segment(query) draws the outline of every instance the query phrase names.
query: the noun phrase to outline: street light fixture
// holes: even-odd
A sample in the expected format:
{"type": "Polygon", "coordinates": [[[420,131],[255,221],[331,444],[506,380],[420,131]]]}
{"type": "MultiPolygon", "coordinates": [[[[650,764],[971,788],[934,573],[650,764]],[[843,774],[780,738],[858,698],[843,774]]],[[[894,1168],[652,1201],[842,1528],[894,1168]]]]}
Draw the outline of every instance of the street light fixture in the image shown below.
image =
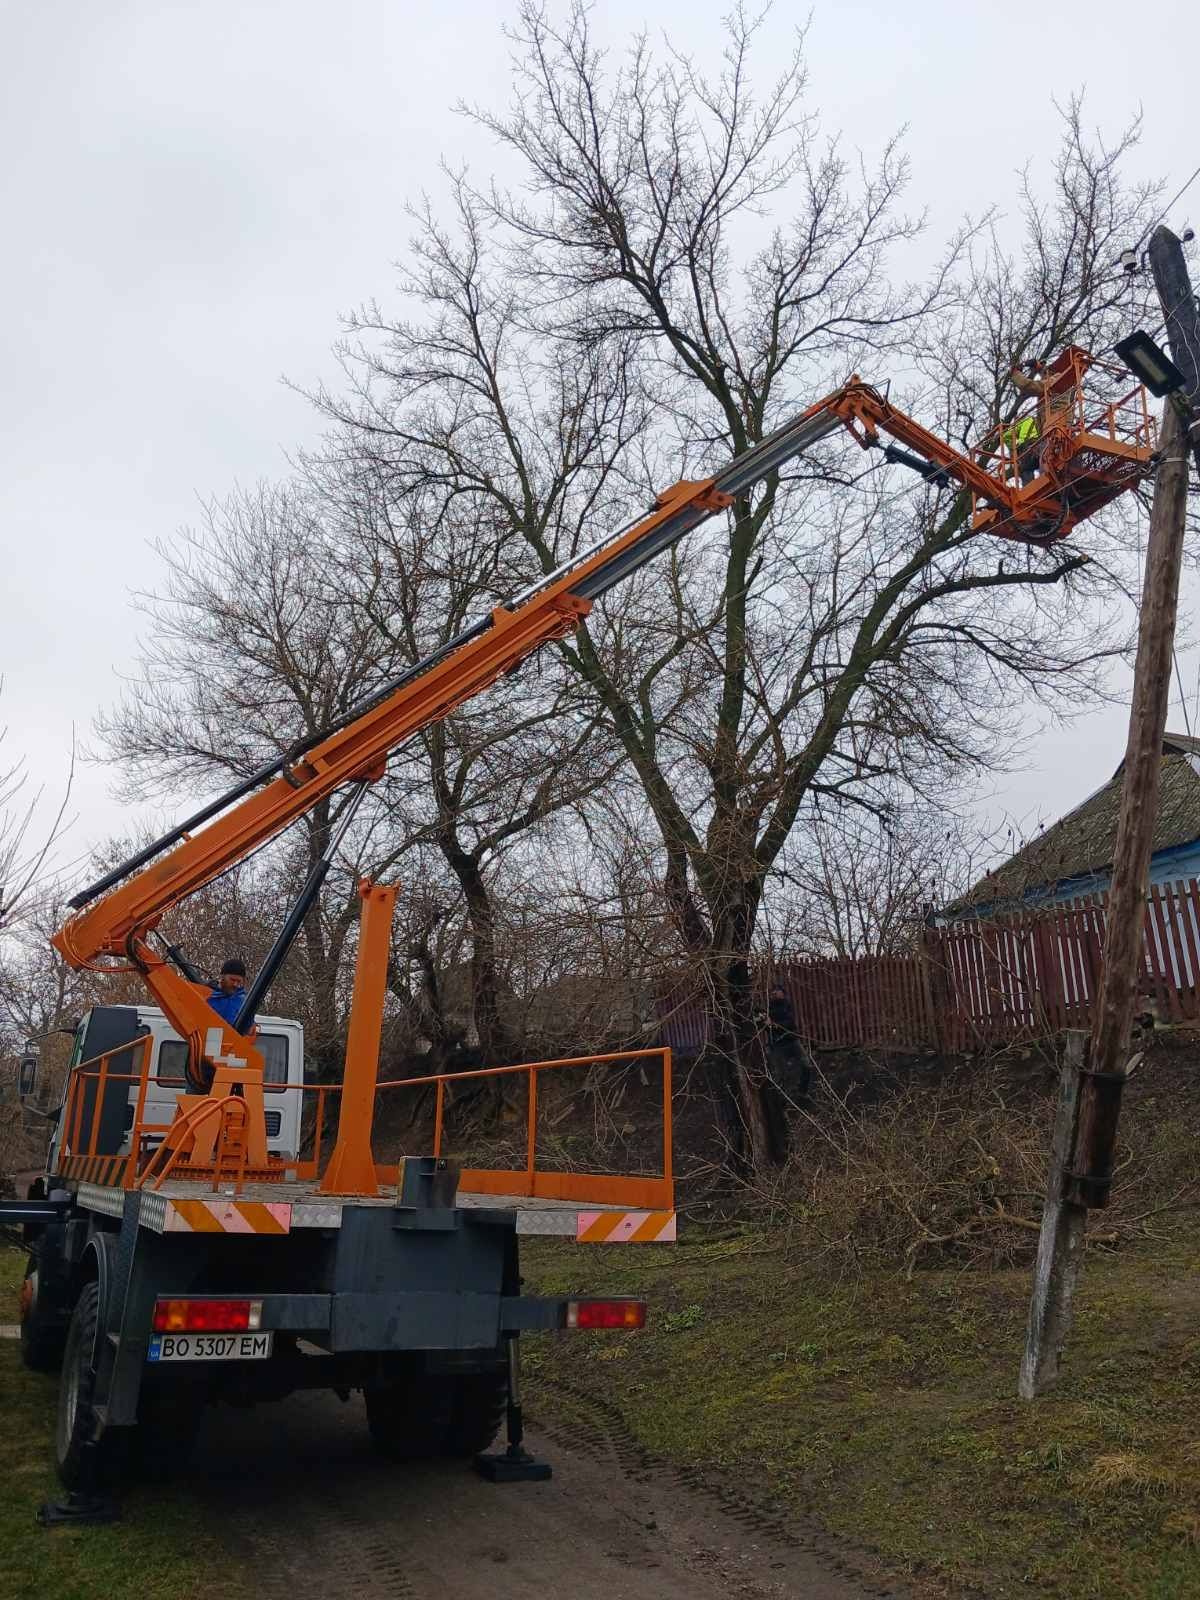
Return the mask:
{"type": "Polygon", "coordinates": [[[1185,386],[1185,380],[1181,371],[1147,333],[1139,329],[1116,344],[1115,352],[1122,361],[1156,398],[1164,398],[1185,386]]]}

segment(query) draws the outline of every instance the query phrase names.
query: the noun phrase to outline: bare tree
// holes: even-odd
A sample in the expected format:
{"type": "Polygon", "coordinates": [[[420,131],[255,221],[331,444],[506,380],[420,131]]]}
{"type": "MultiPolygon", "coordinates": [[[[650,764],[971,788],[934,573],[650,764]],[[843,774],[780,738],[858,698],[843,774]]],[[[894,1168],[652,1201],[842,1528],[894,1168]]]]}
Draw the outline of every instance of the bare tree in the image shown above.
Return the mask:
{"type": "MultiPolygon", "coordinates": [[[[387,661],[378,636],[364,617],[348,612],[327,581],[328,535],[312,499],[298,484],[242,492],[208,506],[203,527],[159,548],[167,572],[164,592],[140,597],[147,624],[142,636],[139,674],[127,687],[121,706],[97,719],[97,730],[118,773],[118,792],[131,799],[166,798],[244,777],[265,761],[336,722],[378,683],[387,661]]],[[[355,881],[358,869],[386,873],[398,857],[396,839],[368,832],[375,854],[330,876],[328,894],[308,911],[301,935],[311,997],[311,1034],[315,1057],[324,1072],[337,1070],[341,1045],[340,968],[359,910],[355,881]]],[[[335,796],[318,804],[268,855],[281,892],[294,889],[324,852],[342,802],[335,796]]]]}
{"type": "MultiPolygon", "coordinates": [[[[591,521],[626,511],[667,457],[695,477],[756,441],[856,366],[890,359],[919,376],[908,405],[976,440],[1017,402],[1007,372],[1015,359],[1069,339],[1103,343],[1122,312],[1113,240],[1138,235],[1149,193],[1125,188],[1119,170],[1130,137],[1095,155],[1070,116],[1046,200],[1031,170],[1025,240],[1014,264],[996,232],[966,226],[924,283],[895,282],[891,263],[921,229],[902,209],[908,168],[896,144],[856,170],[804,108],[805,74],[800,52],[756,99],[749,67],[755,26],[739,11],[730,21],[727,52],[713,79],[669,46],[660,61],[641,38],[614,67],[589,37],[588,8],[577,4],[560,27],[538,5],[524,5],[511,38],[516,50],[517,91],[509,112],[476,111],[479,122],[522,165],[523,187],[515,194],[454,183],[454,228],[420,214],[403,321],[372,309],[354,322],[350,395],[321,403],[369,449],[401,456],[412,480],[479,504],[546,569],[577,545],[582,519],[562,514],[569,487],[591,521]],[[559,450],[564,374],[612,397],[609,410],[590,400],[576,458],[583,460],[589,497],[578,480],[545,490],[530,465],[559,450]]],[[[622,589],[562,648],[636,772],[660,838],[666,892],[687,951],[704,968],[729,1070],[730,1102],[751,1164],[778,1160],[787,1141],[763,1068],[749,961],[768,876],[796,825],[820,802],[884,813],[897,782],[945,787],[1004,755],[1023,696],[1066,711],[1100,690],[1104,657],[1121,647],[1114,627],[1115,573],[1062,548],[1006,551],[971,534],[967,496],[925,486],[915,492],[846,443],[743,496],[662,569],[622,589]]]]}
{"type": "Polygon", "coordinates": [[[0,1036],[6,1049],[16,1051],[25,1039],[37,1037],[65,1025],[90,1004],[99,984],[94,974],[73,969],[49,946],[49,936],[65,917],[63,898],[51,891],[42,893],[35,901],[27,900],[21,922],[9,931],[0,947],[0,1036]]]}
{"type": "MultiPolygon", "coordinates": [[[[11,930],[38,900],[43,888],[41,881],[55,846],[64,834],[74,775],[75,749],[72,743],[67,777],[61,800],[48,826],[35,838],[35,821],[45,790],[28,793],[28,776],[23,762],[17,761],[0,770],[0,933],[11,930]]],[[[8,735],[7,727],[0,730],[0,746],[8,735]]]]}
{"type": "MultiPolygon", "coordinates": [[[[492,530],[430,492],[414,499],[388,465],[343,451],[307,463],[305,479],[232,497],[209,507],[204,528],[161,550],[168,569],[165,593],[142,599],[150,623],[143,638],[141,669],[118,710],[97,724],[128,796],[166,795],[253,772],[268,757],[337,723],[392,675],[457,634],[472,613],[497,602],[506,576],[492,530]]],[[[552,678],[535,672],[509,682],[504,695],[475,704],[411,741],[371,790],[324,895],[306,916],[302,938],[312,1002],[303,1007],[322,1069],[336,1071],[344,1029],[345,969],[358,914],[357,877],[391,875],[401,862],[416,909],[401,919],[392,988],[410,1015],[422,1014],[435,1049],[443,1053],[455,1042],[430,981],[429,959],[440,941],[430,908],[443,918],[461,893],[470,934],[474,1029],[486,1060],[511,1060],[514,1048],[499,1001],[496,913],[491,880],[510,841],[602,784],[618,758],[612,747],[602,757],[594,736],[600,719],[593,700],[557,663],[552,678]],[[406,977],[414,960],[423,977],[413,986],[406,977]]],[[[280,908],[324,850],[339,803],[326,801],[260,858],[274,874],[280,908]]],[[[205,936],[200,910],[188,947],[205,936]]],[[[232,928],[228,904],[214,925],[232,928]]]]}
{"type": "Polygon", "coordinates": [[[949,806],[912,805],[902,793],[880,815],[857,807],[831,807],[794,833],[777,858],[766,890],[759,932],[760,946],[773,957],[802,955],[851,957],[900,953],[915,949],[929,913],[943,908],[975,880],[981,859],[995,847],[965,815],[949,806]]]}
{"type": "MultiPolygon", "coordinates": [[[[470,928],[473,1012],[479,1050],[488,1062],[512,1061],[517,1046],[500,1007],[497,909],[492,884],[502,856],[520,837],[558,813],[574,808],[609,779],[622,757],[613,743],[600,738],[602,715],[585,689],[552,658],[505,680],[502,691],[482,697],[418,735],[419,759],[401,768],[384,790],[388,814],[403,816],[410,848],[429,842],[437,848],[461,892],[470,928]]],[[[460,504],[430,483],[413,493],[392,464],[375,454],[362,458],[344,443],[322,467],[308,463],[339,507],[344,528],[335,564],[347,604],[368,618],[393,663],[400,668],[451,642],[478,615],[502,599],[511,574],[490,508],[460,504]]]]}

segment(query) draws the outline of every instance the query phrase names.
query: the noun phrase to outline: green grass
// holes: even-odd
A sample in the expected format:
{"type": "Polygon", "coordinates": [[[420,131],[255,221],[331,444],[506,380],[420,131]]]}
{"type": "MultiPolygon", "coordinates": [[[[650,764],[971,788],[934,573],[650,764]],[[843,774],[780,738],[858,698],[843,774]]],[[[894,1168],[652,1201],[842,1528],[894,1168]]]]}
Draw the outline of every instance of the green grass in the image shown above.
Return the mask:
{"type": "MultiPolygon", "coordinates": [[[[201,1527],[201,1510],[185,1488],[142,1486],[126,1505],[124,1521],[108,1526],[46,1530],[35,1523],[36,1507],[61,1492],[49,1463],[57,1394],[57,1379],[25,1371],[15,1340],[0,1343],[0,1594],[6,1600],[112,1600],[112,1596],[133,1593],[141,1600],[190,1600],[212,1590],[212,1573],[220,1573],[219,1592],[229,1595],[228,1561],[201,1527]]],[[[23,1271],[23,1255],[0,1247],[0,1324],[17,1321],[16,1293],[23,1271]]]]}
{"type": "Polygon", "coordinates": [[[676,1247],[574,1247],[540,1245],[524,1257],[530,1283],[545,1291],[646,1292],[652,1305],[645,1334],[566,1336],[527,1344],[532,1412],[570,1403],[554,1382],[572,1383],[614,1405],[646,1448],[677,1462],[728,1473],[765,1500],[805,1513],[937,1591],[969,1586],[992,1596],[1052,1596],[1083,1600],[1183,1600],[1200,1592],[1200,1251],[1183,1243],[1159,1247],[1155,1257],[1087,1258],[1064,1377],[1055,1393],[1030,1406],[1014,1398],[1029,1290],[1029,1273],[929,1272],[912,1279],[880,1274],[822,1288],[768,1236],[749,1232],[717,1238],[696,1233],[676,1247]]]}

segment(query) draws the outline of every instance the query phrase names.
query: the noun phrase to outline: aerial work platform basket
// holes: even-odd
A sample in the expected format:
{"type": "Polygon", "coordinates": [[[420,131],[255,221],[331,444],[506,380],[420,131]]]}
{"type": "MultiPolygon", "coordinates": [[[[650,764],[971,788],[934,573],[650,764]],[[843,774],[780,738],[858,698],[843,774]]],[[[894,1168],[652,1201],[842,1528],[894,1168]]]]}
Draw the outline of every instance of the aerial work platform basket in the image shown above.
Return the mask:
{"type": "Polygon", "coordinates": [[[976,532],[1017,536],[1037,543],[1058,540],[1144,478],[1152,467],[1158,431],[1142,384],[1129,385],[1128,373],[1073,344],[1020,383],[1026,395],[1014,416],[971,451],[971,459],[997,483],[998,494],[973,492],[971,527],[976,532]]]}

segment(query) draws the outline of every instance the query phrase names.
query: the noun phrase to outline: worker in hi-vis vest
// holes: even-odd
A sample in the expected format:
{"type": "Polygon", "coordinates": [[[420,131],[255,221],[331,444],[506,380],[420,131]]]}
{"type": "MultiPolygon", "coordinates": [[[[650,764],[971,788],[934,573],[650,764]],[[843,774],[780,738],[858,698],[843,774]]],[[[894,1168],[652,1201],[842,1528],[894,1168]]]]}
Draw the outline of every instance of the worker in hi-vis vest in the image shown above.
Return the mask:
{"type": "Polygon", "coordinates": [[[1000,431],[1004,451],[1014,463],[1022,486],[1028,483],[1037,475],[1039,468],[1039,448],[1040,430],[1036,415],[1025,415],[1018,418],[1000,431]]]}
{"type": "Polygon", "coordinates": [[[1037,395],[1038,408],[1031,438],[1027,428],[1025,440],[1016,437],[1016,455],[1022,484],[1028,482],[1040,465],[1033,457],[1044,458],[1048,450],[1052,455],[1082,424],[1081,406],[1083,377],[1095,360],[1089,353],[1077,346],[1068,345],[1049,362],[1030,361],[1023,368],[1014,366],[1010,373],[1011,382],[1024,395],[1037,395]]]}

